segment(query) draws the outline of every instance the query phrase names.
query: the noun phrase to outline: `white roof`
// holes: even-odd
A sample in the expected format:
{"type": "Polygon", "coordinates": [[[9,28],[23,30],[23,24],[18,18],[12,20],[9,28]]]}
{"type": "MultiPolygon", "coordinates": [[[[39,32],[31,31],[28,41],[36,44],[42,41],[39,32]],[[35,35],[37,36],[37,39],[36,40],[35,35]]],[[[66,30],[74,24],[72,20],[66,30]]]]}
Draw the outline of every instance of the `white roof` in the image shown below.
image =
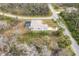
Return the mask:
{"type": "Polygon", "coordinates": [[[30,22],[31,26],[28,27],[32,30],[40,31],[38,30],[48,30],[57,31],[58,30],[57,26],[56,28],[48,27],[48,25],[47,24],[43,24],[42,21],[43,20],[31,20],[31,24],[30,22]]]}
{"type": "Polygon", "coordinates": [[[31,20],[31,26],[28,28],[31,28],[33,30],[47,30],[48,29],[48,25],[46,24],[42,24],[42,20],[31,20]]]}

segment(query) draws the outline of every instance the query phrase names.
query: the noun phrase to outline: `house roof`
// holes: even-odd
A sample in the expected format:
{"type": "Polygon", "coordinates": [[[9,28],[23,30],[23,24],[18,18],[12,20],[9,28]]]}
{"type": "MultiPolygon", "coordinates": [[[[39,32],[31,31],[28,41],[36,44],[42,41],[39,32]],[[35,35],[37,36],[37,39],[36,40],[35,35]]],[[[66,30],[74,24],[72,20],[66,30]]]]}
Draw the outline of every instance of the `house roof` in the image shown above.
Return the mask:
{"type": "Polygon", "coordinates": [[[25,22],[31,25],[30,26],[28,25],[29,28],[33,30],[47,30],[48,29],[48,25],[46,24],[42,24],[42,20],[32,20],[29,22],[25,22]]]}

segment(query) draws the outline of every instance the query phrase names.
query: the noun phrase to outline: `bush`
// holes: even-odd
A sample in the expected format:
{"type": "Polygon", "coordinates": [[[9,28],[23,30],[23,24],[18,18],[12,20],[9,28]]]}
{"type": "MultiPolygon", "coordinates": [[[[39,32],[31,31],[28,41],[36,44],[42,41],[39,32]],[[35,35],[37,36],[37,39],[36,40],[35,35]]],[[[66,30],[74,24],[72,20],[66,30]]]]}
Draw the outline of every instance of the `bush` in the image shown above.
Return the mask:
{"type": "Polygon", "coordinates": [[[71,45],[71,41],[70,41],[68,36],[64,36],[60,37],[60,38],[58,42],[59,47],[62,48],[66,48],[66,47],[71,45]]]}

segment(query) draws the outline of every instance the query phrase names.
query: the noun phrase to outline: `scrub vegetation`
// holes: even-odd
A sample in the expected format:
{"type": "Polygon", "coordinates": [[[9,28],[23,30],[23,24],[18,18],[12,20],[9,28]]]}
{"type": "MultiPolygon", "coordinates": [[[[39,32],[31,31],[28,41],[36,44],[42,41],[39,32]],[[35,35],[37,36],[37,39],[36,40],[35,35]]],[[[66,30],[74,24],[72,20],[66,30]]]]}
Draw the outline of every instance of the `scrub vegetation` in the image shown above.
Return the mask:
{"type": "Polygon", "coordinates": [[[50,16],[51,14],[51,13],[47,5],[48,4],[40,4],[42,3],[38,4],[33,4],[35,3],[29,4],[21,4],[23,3],[19,4],[17,3],[13,4],[11,3],[9,4],[0,4],[0,11],[13,14],[23,16],[50,16]]]}
{"type": "Polygon", "coordinates": [[[61,15],[67,25],[72,35],[75,39],[79,45],[79,13],[77,12],[68,13],[66,12],[62,12],[61,14],[60,12],[60,17],[61,15]]]}

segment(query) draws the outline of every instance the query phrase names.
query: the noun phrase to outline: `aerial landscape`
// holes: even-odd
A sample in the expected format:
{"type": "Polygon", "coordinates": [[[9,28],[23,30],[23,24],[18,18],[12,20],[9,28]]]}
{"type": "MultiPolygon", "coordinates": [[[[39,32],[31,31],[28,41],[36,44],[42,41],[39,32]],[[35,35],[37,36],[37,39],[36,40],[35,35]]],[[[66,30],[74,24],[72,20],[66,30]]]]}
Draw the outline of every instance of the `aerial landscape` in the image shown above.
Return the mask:
{"type": "Polygon", "coordinates": [[[1,4],[0,2],[0,56],[79,56],[79,4],[71,3],[73,4],[69,3],[70,4],[64,3],[3,3],[1,4]]]}

